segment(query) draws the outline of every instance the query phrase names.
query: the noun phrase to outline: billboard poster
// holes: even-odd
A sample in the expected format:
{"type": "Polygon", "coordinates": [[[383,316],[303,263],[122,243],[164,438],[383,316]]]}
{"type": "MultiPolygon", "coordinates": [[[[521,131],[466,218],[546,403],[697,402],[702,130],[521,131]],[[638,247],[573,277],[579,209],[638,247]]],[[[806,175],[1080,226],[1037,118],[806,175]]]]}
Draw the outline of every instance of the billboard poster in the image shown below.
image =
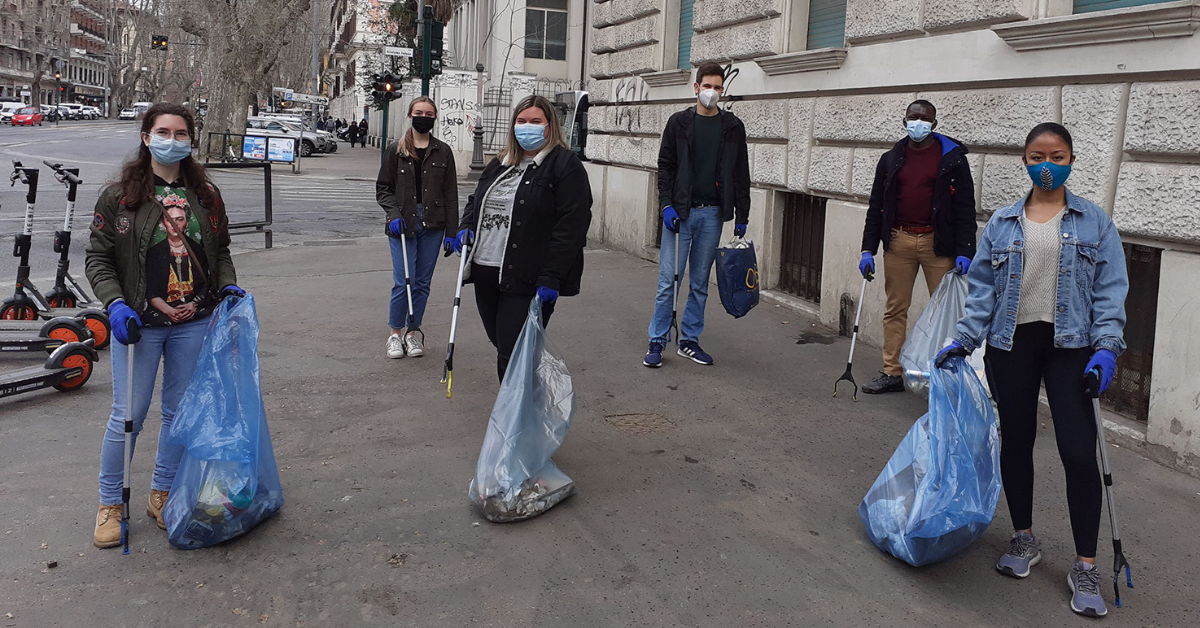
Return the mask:
{"type": "Polygon", "coordinates": [[[267,159],[267,138],[263,137],[244,136],[243,145],[243,158],[247,159],[262,160],[267,159]]]}
{"type": "Polygon", "coordinates": [[[267,154],[270,161],[291,163],[295,161],[295,141],[291,138],[287,138],[271,137],[268,142],[267,154]]]}

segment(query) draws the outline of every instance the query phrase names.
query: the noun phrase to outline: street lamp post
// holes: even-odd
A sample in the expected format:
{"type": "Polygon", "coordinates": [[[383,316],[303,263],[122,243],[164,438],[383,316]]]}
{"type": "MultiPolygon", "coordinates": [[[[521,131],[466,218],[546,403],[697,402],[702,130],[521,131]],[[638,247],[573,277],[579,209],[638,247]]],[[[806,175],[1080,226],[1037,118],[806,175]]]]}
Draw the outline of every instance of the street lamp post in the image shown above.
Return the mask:
{"type": "Polygon", "coordinates": [[[470,171],[467,178],[471,180],[478,180],[484,168],[483,151],[483,138],[484,134],[483,127],[483,75],[484,67],[481,62],[476,64],[477,78],[477,116],[473,136],[473,149],[472,160],[469,167],[470,171]]]}

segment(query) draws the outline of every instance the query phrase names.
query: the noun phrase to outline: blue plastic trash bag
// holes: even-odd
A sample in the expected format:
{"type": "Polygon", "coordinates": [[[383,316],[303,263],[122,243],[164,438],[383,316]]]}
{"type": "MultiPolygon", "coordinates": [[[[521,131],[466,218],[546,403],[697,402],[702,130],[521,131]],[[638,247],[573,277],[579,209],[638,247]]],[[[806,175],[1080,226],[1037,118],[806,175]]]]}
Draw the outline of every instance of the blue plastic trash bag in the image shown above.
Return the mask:
{"type": "MultiPolygon", "coordinates": [[[[941,350],[953,341],[957,334],[957,324],[963,315],[968,292],[968,280],[952,269],[942,278],[906,339],[901,351],[900,362],[906,387],[911,391],[923,397],[928,397],[929,377],[933,361],[941,350]]],[[[983,359],[984,350],[980,349],[972,353],[968,362],[987,388],[983,359]]]]}
{"type": "Polygon", "coordinates": [[[716,263],[718,288],[721,302],[726,311],[737,319],[744,316],[759,303],[759,275],[755,251],[751,241],[743,238],[734,238],[724,247],[717,249],[716,263]]]}
{"type": "Polygon", "coordinates": [[[259,329],[252,295],[226,298],[211,316],[198,362],[168,435],[169,442],[185,449],[163,513],[170,543],[179,549],[196,549],[228,540],[243,534],[281,509],[284,500],[266,420],[260,385],[257,346],[259,329]]]}
{"type": "Polygon", "coordinates": [[[526,323],[519,336],[493,408],[473,479],[469,484],[468,497],[488,520],[495,522],[520,521],[540,514],[576,492],[574,482],[557,468],[551,457],[563,442],[575,412],[575,400],[571,376],[564,361],[541,325],[541,301],[535,297],[532,301],[526,323]]]}
{"type": "Polygon", "coordinates": [[[950,358],[946,368],[932,370],[929,412],[914,424],[860,504],[858,512],[869,538],[882,550],[915,566],[938,562],[957,554],[982,535],[992,520],[1001,489],[999,446],[995,415],[986,393],[976,374],[959,358],[950,358]]]}

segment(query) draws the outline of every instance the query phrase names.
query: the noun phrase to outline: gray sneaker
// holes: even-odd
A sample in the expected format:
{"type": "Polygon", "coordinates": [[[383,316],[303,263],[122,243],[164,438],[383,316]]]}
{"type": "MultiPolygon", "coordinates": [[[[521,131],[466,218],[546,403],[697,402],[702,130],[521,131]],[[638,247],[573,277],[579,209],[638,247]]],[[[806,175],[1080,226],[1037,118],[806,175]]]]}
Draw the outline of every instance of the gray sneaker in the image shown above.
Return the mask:
{"type": "Polygon", "coordinates": [[[1073,611],[1081,615],[1093,617],[1103,617],[1108,613],[1099,587],[1100,574],[1095,565],[1082,562],[1076,562],[1068,575],[1068,583],[1072,592],[1071,607],[1073,611]]]}
{"type": "Polygon", "coordinates": [[[404,342],[405,351],[409,357],[421,357],[424,355],[423,344],[423,334],[418,331],[410,331],[405,335],[404,342]]]}
{"type": "Polygon", "coordinates": [[[999,560],[995,567],[1000,573],[1017,578],[1024,578],[1029,575],[1031,567],[1039,562],[1041,558],[1040,549],[1040,541],[1030,532],[1015,532],[1011,538],[1009,549],[999,560]]]}

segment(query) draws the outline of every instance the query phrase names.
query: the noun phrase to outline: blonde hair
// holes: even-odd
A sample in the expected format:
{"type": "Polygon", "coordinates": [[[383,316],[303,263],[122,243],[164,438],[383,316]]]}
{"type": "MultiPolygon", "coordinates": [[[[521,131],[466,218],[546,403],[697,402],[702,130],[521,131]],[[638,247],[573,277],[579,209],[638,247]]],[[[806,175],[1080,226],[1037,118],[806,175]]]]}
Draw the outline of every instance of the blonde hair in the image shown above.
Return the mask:
{"type": "Polygon", "coordinates": [[[504,148],[498,153],[498,159],[502,164],[511,165],[516,164],[525,158],[526,151],[517,141],[514,128],[516,123],[517,114],[529,108],[534,107],[541,109],[547,119],[546,142],[538,152],[554,146],[569,147],[564,138],[556,109],[550,101],[543,96],[531,95],[522,99],[516,106],[513,111],[508,130],[508,138],[504,148]]]}
{"type": "MultiPolygon", "coordinates": [[[[409,127],[399,144],[400,155],[410,159],[416,153],[416,149],[414,141],[414,130],[410,122],[409,127]]],[[[436,119],[438,113],[438,109],[434,100],[426,96],[417,96],[410,102],[407,113],[407,117],[411,117],[416,104],[421,103],[427,103],[433,107],[436,119]]]]}

